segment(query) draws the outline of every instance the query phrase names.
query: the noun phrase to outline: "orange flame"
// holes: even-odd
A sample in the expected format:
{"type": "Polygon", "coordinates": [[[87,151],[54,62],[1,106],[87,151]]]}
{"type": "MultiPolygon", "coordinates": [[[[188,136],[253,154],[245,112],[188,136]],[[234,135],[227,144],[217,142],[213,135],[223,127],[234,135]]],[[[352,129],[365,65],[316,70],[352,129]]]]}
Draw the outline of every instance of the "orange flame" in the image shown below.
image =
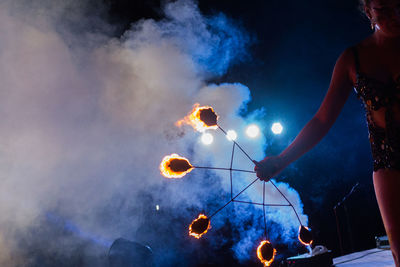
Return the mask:
{"type": "Polygon", "coordinates": [[[189,227],[189,235],[194,237],[198,239],[200,239],[202,235],[206,234],[207,232],[211,227],[210,223],[210,219],[205,215],[204,214],[200,214],[197,219],[195,219],[189,227]]]}
{"type": "Polygon", "coordinates": [[[208,129],[216,129],[218,128],[217,121],[218,117],[212,107],[208,106],[201,106],[197,102],[194,106],[192,111],[185,117],[183,119],[176,122],[176,125],[180,127],[183,124],[187,124],[191,125],[194,129],[200,132],[203,132],[208,129]]]}
{"type": "Polygon", "coordinates": [[[264,266],[270,266],[274,260],[276,253],[276,249],[272,247],[271,243],[269,241],[265,240],[261,242],[257,249],[257,256],[261,262],[262,264],[263,262],[264,266]]]}
{"type": "Polygon", "coordinates": [[[160,165],[160,168],[161,174],[167,178],[180,178],[184,176],[188,173],[193,170],[193,167],[186,158],[182,157],[177,154],[170,154],[172,155],[165,156],[162,161],[160,165]]]}
{"type": "Polygon", "coordinates": [[[298,238],[301,243],[306,246],[308,246],[312,244],[313,243],[311,229],[308,228],[308,227],[300,225],[299,230],[298,238]]]}

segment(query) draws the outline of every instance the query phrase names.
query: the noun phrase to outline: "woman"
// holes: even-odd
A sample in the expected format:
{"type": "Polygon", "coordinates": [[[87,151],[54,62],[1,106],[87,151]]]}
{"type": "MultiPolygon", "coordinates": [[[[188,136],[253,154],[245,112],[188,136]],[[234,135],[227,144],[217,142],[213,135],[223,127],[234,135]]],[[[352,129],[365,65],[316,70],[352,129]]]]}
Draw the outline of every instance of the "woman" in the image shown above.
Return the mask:
{"type": "Polygon", "coordinates": [[[324,137],[335,121],[353,88],[365,106],[374,165],[373,179],[375,191],[384,225],[388,236],[396,267],[400,267],[400,127],[400,0],[363,0],[361,3],[364,11],[371,23],[373,34],[355,46],[345,50],[336,62],[329,89],[318,111],[302,130],[293,142],[279,156],[267,157],[259,162],[255,162],[257,175],[262,180],[267,181],[313,147],[324,137]]]}

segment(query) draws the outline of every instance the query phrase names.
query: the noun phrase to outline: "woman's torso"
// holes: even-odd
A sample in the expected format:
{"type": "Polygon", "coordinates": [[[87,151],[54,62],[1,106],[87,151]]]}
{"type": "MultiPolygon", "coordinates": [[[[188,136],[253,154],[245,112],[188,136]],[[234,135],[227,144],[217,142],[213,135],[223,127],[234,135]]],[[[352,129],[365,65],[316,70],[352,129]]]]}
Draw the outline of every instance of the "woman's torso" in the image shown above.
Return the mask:
{"type": "Polygon", "coordinates": [[[377,45],[371,37],[353,48],[355,59],[354,82],[356,92],[359,98],[363,101],[366,113],[369,131],[369,135],[374,163],[374,171],[381,169],[395,169],[400,170],[400,46],[397,50],[395,44],[387,44],[377,45]]]}

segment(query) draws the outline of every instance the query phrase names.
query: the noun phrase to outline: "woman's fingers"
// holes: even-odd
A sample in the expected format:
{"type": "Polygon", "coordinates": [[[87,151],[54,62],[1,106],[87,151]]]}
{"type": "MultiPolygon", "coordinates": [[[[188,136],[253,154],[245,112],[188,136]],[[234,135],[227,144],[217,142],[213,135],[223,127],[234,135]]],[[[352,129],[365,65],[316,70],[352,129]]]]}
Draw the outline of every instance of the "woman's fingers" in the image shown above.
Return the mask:
{"type": "Polygon", "coordinates": [[[254,170],[255,171],[256,171],[260,168],[258,168],[259,162],[258,162],[254,160],[253,161],[254,165],[255,163],[254,170]]]}
{"type": "Polygon", "coordinates": [[[269,179],[269,175],[267,174],[269,174],[268,170],[267,170],[262,167],[255,167],[255,169],[257,177],[261,179],[262,180],[264,180],[269,179]]]}
{"type": "Polygon", "coordinates": [[[259,162],[252,161],[256,164],[254,169],[258,178],[263,181],[268,181],[277,173],[280,168],[280,161],[278,157],[266,157],[266,158],[259,162]]]}

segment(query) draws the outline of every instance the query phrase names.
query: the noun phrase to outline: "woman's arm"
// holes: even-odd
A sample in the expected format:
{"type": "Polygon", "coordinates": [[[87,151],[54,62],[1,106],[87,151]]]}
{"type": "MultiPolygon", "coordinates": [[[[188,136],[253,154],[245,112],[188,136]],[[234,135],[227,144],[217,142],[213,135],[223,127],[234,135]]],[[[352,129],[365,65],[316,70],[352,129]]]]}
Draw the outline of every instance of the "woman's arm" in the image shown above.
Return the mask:
{"type": "Polygon", "coordinates": [[[296,160],[316,145],[327,133],[336,120],[348,97],[353,87],[354,75],[354,57],[351,49],[346,49],[337,60],[333,73],[329,89],[318,111],[308,123],[304,127],[292,143],[277,157],[267,157],[263,160],[256,163],[255,171],[257,172],[257,176],[263,180],[268,180],[280,172],[291,163],[296,160]]]}

